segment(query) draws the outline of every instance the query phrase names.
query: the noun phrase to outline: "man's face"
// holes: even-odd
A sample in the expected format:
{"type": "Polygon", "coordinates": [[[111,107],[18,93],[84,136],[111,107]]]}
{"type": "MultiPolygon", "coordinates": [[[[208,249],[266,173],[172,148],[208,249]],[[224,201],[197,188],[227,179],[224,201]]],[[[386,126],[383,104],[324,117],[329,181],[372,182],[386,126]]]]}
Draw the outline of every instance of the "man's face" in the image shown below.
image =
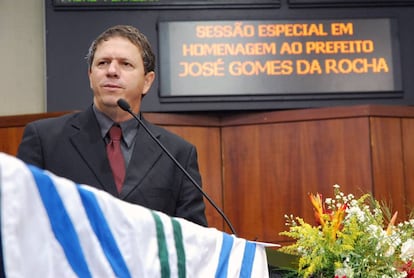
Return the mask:
{"type": "Polygon", "coordinates": [[[119,109],[117,104],[118,98],[123,98],[128,101],[133,112],[138,113],[140,108],[142,96],[147,93],[154,79],[154,72],[145,74],[143,62],[139,48],[125,38],[119,37],[114,37],[100,43],[96,50],[89,73],[90,86],[93,91],[94,97],[94,104],[98,109],[107,114],[111,114],[114,110],[119,109]]]}

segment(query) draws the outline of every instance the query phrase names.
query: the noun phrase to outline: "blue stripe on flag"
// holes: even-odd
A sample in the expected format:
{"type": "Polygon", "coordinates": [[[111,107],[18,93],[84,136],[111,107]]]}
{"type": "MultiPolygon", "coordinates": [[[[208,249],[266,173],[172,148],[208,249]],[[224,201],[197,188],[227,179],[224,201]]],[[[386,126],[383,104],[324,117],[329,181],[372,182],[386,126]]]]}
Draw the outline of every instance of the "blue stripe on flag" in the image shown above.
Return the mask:
{"type": "Polygon", "coordinates": [[[35,167],[29,165],[28,167],[33,176],[44,206],[48,215],[52,230],[57,240],[60,244],[64,252],[69,264],[78,277],[92,277],[90,272],[81,247],[79,239],[72,222],[56,189],[51,178],[42,171],[35,167]]]}
{"type": "Polygon", "coordinates": [[[228,234],[224,233],[223,232],[223,236],[222,247],[220,253],[218,265],[215,276],[216,278],[220,277],[227,277],[229,259],[231,250],[233,245],[234,238],[228,234]]]}
{"type": "Polygon", "coordinates": [[[242,278],[247,277],[245,278],[251,277],[253,265],[255,254],[256,248],[256,244],[252,242],[246,241],[243,258],[240,273],[240,277],[242,278]]]}
{"type": "Polygon", "coordinates": [[[115,239],[106,220],[105,216],[100,207],[96,199],[95,195],[91,192],[83,188],[78,185],[77,187],[84,207],[89,220],[92,227],[99,241],[105,255],[108,261],[117,277],[131,277],[127,266],[119,249],[115,239]]]}

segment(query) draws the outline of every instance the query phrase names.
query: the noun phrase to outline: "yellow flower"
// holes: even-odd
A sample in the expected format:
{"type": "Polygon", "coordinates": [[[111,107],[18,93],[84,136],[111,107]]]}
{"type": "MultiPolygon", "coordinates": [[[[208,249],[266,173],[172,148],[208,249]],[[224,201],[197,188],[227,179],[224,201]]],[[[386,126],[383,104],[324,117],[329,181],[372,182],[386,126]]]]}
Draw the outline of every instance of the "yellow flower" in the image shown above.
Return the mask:
{"type": "Polygon", "coordinates": [[[382,226],[385,222],[384,214],[388,215],[388,209],[384,207],[370,194],[366,194],[357,199],[351,194],[346,195],[339,190],[339,186],[334,186],[334,197],[323,200],[321,194],[308,194],[319,226],[314,226],[305,222],[301,217],[289,216],[290,230],[280,233],[296,240],[293,244],[282,247],[280,251],[299,256],[297,267],[291,271],[296,275],[307,278],[312,277],[332,277],[338,276],[373,278],[382,277],[414,277],[414,218],[397,224],[397,212],[394,213],[387,226],[382,226]]]}

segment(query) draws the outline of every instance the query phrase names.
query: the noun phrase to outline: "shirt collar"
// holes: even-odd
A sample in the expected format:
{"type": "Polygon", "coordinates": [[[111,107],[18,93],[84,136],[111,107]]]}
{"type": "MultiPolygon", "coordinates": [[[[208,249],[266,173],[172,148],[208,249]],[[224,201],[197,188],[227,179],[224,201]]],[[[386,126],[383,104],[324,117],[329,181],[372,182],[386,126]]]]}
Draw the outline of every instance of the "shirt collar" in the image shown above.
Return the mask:
{"type": "MultiPolygon", "coordinates": [[[[139,126],[136,120],[137,119],[132,118],[132,119],[119,123],[120,127],[121,127],[123,136],[122,137],[124,142],[127,146],[128,148],[132,146],[133,140],[137,134],[137,130],[139,126]]],[[[93,110],[100,126],[101,136],[104,140],[107,138],[107,134],[109,130],[109,129],[116,123],[93,105],[93,110]]]]}

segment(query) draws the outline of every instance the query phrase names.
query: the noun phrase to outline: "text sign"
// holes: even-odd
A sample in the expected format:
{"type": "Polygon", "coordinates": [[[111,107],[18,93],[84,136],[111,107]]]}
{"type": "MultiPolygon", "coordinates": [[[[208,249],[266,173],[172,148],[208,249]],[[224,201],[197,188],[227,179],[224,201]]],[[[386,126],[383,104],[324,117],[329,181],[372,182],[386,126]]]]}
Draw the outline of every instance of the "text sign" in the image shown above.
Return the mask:
{"type": "Polygon", "coordinates": [[[389,92],[402,90],[399,77],[400,67],[398,59],[397,39],[393,30],[391,19],[374,19],[277,21],[203,21],[181,22],[159,22],[160,93],[161,97],[180,96],[262,95],[374,92],[389,92]]]}
{"type": "Polygon", "coordinates": [[[233,6],[250,7],[258,5],[263,6],[276,7],[280,5],[280,0],[208,0],[53,0],[53,5],[58,8],[65,7],[69,7],[73,8],[80,7],[84,8],[91,7],[91,8],[98,7],[122,7],[127,8],[151,6],[155,7],[170,6],[176,6],[181,8],[185,8],[189,6],[193,7],[202,6],[233,6]]]}

